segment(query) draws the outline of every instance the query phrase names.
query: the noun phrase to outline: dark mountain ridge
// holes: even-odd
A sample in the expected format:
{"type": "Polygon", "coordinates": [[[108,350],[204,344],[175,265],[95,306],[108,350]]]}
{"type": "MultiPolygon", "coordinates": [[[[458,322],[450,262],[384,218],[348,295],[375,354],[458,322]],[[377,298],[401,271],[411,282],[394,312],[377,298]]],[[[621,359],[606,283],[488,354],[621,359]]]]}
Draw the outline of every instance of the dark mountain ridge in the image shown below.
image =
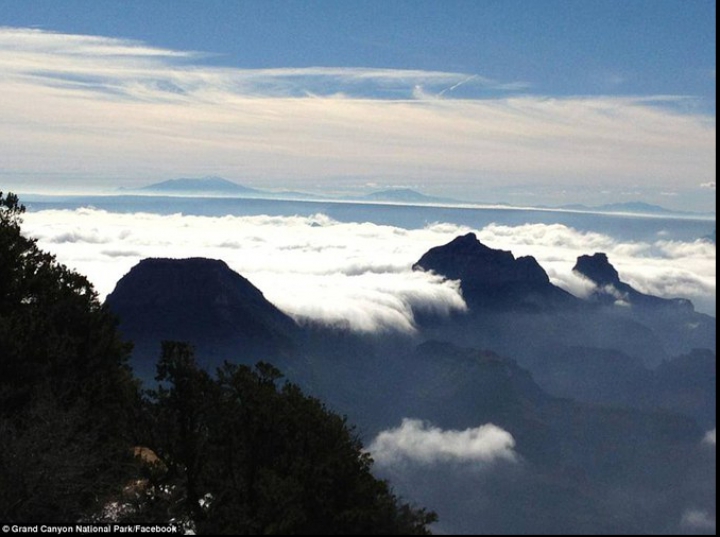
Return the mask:
{"type": "Polygon", "coordinates": [[[470,307],[477,309],[483,308],[525,310],[529,311],[551,309],[562,305],[567,307],[575,303],[574,297],[565,291],[551,284],[548,275],[532,256],[524,256],[516,259],[511,252],[493,249],[481,243],[473,232],[457,238],[445,245],[432,248],[413,265],[413,270],[431,271],[453,280],[460,280],[463,296],[470,307]]]}
{"type": "Polygon", "coordinates": [[[669,354],[674,355],[691,352],[695,348],[716,349],[715,319],[708,315],[696,312],[691,301],[683,298],[675,298],[667,299],[639,292],[630,285],[622,281],[617,271],[610,263],[606,254],[597,253],[591,256],[587,255],[579,257],[573,271],[594,283],[596,288],[588,300],[600,305],[615,315],[636,320],[650,328],[662,343],[669,354]]]}
{"type": "Polygon", "coordinates": [[[573,269],[574,272],[592,281],[597,287],[592,295],[593,299],[607,304],[611,304],[617,301],[627,301],[630,305],[649,308],[673,307],[690,312],[695,310],[692,304],[688,299],[666,299],[641,293],[628,284],[621,281],[618,271],[610,264],[606,253],[596,253],[592,255],[585,255],[578,257],[576,264],[573,269]]]}
{"type": "Polygon", "coordinates": [[[223,359],[236,359],[244,355],[248,361],[271,358],[285,365],[298,335],[298,327],[294,321],[265,299],[262,293],[246,279],[230,269],[223,261],[198,258],[184,259],[144,259],[120,280],[106,302],[121,321],[120,330],[136,344],[132,365],[141,373],[154,371],[154,363],[162,340],[188,341],[197,347],[199,356],[211,361],[202,365],[220,365],[223,359]]]}
{"type": "MultiPolygon", "coordinates": [[[[590,532],[625,533],[678,531],[686,504],[708,489],[714,467],[699,450],[705,430],[715,424],[715,347],[678,356],[669,352],[667,344],[683,330],[669,326],[662,338],[646,319],[665,310],[687,313],[687,307],[620,307],[598,299],[582,300],[554,286],[535,259],[489,248],[471,233],[426,252],[414,267],[458,280],[471,311],[440,322],[428,317],[413,337],[390,335],[361,336],[345,329],[314,324],[300,326],[266,300],[260,291],[221,261],[152,259],[142,262],[121,280],[107,303],[120,316],[122,332],[136,343],[133,367],[152,371],[161,339],[191,340],[208,369],[225,360],[243,363],[271,361],[311,394],[322,398],[333,409],[350,417],[366,440],[409,417],[425,420],[444,430],[462,431],[491,423],[512,434],[519,462],[511,468],[469,469],[464,463],[414,467],[409,463],[389,470],[401,493],[437,509],[451,527],[469,532],[590,532]]],[[[618,273],[603,255],[579,260],[579,271],[606,285],[622,285],[618,273]]]]}

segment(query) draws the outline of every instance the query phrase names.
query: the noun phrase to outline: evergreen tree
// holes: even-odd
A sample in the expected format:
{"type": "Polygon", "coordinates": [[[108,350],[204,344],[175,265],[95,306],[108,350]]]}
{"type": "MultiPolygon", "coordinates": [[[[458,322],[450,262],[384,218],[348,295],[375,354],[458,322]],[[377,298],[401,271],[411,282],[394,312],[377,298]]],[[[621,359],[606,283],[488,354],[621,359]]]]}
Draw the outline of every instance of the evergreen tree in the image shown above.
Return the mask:
{"type": "Polygon", "coordinates": [[[142,400],[127,364],[130,348],[118,335],[115,318],[100,303],[88,279],[68,269],[21,232],[23,208],[16,195],[0,193],[0,520],[11,523],[72,522],[122,517],[139,522],[188,522],[200,533],[247,534],[426,534],[435,514],[400,503],[384,482],[371,476],[371,460],[344,419],[328,411],[319,400],[304,395],[296,385],[281,382],[282,374],[269,364],[258,364],[255,369],[227,364],[213,377],[196,366],[193,350],[184,343],[164,343],[158,367],[158,388],[142,400]],[[145,468],[140,480],[128,480],[137,467],[131,455],[138,438],[154,449],[162,462],[145,468]],[[110,504],[119,506],[113,515],[102,514],[110,504]]]}
{"type": "Polygon", "coordinates": [[[105,496],[118,485],[123,456],[128,450],[126,432],[136,388],[126,363],[130,348],[118,336],[115,319],[100,304],[92,287],[86,278],[58,263],[54,257],[38,248],[35,240],[25,237],[21,232],[22,215],[26,209],[12,192],[5,196],[0,191],[0,520],[20,522],[45,521],[74,522],[100,506],[105,496]]]}
{"type": "Polygon", "coordinates": [[[163,384],[152,394],[154,447],[169,469],[155,481],[155,491],[166,490],[166,495],[150,494],[148,501],[155,504],[156,516],[164,511],[156,506],[162,502],[176,519],[192,520],[198,533],[217,534],[429,534],[428,525],[436,519],[434,514],[402,504],[391,492],[385,482],[375,479],[370,472],[372,462],[344,418],[329,412],[319,400],[304,395],[296,385],[287,382],[280,384],[281,373],[271,365],[260,363],[254,368],[227,364],[212,378],[196,366],[191,348],[184,344],[165,342],[157,379],[163,384]],[[182,514],[172,507],[184,505],[182,514]]]}

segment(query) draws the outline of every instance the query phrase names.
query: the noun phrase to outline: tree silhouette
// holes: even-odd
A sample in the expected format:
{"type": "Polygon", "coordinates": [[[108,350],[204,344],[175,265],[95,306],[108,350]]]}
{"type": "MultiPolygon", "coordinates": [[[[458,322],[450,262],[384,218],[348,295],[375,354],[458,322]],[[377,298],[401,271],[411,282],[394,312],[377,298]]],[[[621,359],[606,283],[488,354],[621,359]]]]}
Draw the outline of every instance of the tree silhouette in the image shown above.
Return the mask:
{"type": "MultiPolygon", "coordinates": [[[[169,469],[155,484],[155,490],[174,491],[164,497],[167,508],[182,502],[185,518],[194,522],[198,533],[225,534],[429,534],[428,525],[436,519],[434,514],[402,504],[390,491],[386,483],[374,478],[370,471],[372,462],[345,419],[328,411],[319,400],[304,395],[296,385],[287,382],[280,384],[281,373],[269,364],[260,363],[254,368],[225,364],[214,379],[196,366],[190,346],[180,343],[164,342],[157,379],[161,384],[151,395],[154,419],[154,447],[169,469]]],[[[183,518],[183,514],[174,511],[172,515],[183,518]]],[[[158,502],[157,493],[149,501],[158,502]]]]}
{"type": "Polygon", "coordinates": [[[88,279],[57,262],[54,256],[40,250],[35,241],[21,234],[22,215],[25,209],[13,193],[4,196],[0,191],[0,519],[19,522],[44,521],[74,521],[101,505],[102,498],[118,485],[122,458],[127,449],[128,420],[135,394],[135,385],[126,364],[129,348],[119,337],[114,318],[100,304],[88,279]]]}
{"type": "Polygon", "coordinates": [[[196,365],[193,349],[182,343],[164,342],[157,370],[158,387],[143,399],[127,364],[130,347],[119,338],[114,317],[100,303],[87,278],[67,268],[20,231],[24,209],[15,194],[0,194],[0,521],[13,523],[64,522],[120,518],[141,522],[186,522],[199,533],[226,534],[427,534],[435,514],[403,504],[390,491],[387,484],[371,476],[371,460],[345,419],[328,411],[319,400],[304,395],[296,385],[281,382],[282,374],[271,365],[260,363],[255,368],[226,364],[212,377],[196,365]],[[140,481],[128,481],[137,467],[130,456],[139,439],[156,452],[162,462],[145,469],[140,481]],[[123,507],[108,516],[106,508],[112,503],[123,507]]]}

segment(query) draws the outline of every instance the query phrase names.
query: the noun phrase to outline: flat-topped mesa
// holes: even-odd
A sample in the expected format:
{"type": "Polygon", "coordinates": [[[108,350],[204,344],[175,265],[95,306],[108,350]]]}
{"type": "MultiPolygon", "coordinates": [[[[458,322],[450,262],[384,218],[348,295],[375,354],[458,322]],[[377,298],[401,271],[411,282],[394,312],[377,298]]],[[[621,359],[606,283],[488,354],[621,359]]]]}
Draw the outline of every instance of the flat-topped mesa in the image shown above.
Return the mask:
{"type": "Polygon", "coordinates": [[[464,297],[471,306],[515,307],[519,305],[531,305],[535,308],[545,309],[557,300],[571,302],[573,297],[564,291],[552,285],[546,272],[532,256],[515,258],[511,252],[493,249],[481,243],[473,232],[453,239],[449,244],[430,249],[413,266],[413,270],[431,271],[452,280],[460,280],[464,297]]]}
{"type": "Polygon", "coordinates": [[[220,306],[250,308],[260,307],[274,315],[284,315],[265,299],[261,291],[245,278],[230,269],[226,263],[220,260],[201,258],[173,259],[160,258],[149,258],[141,261],[119,281],[114,291],[108,297],[108,302],[111,306],[130,305],[141,308],[173,303],[191,304],[202,307],[215,307],[220,306]]]}
{"type": "Polygon", "coordinates": [[[231,349],[227,354],[218,353],[218,360],[245,356],[247,360],[272,359],[292,348],[298,328],[294,320],[275,307],[251,282],[229,268],[224,261],[202,258],[184,259],[145,259],[132,268],[118,283],[115,289],[107,298],[107,304],[120,320],[120,328],[125,336],[137,345],[134,355],[149,354],[154,359],[161,340],[187,341],[199,347],[231,349]]]}

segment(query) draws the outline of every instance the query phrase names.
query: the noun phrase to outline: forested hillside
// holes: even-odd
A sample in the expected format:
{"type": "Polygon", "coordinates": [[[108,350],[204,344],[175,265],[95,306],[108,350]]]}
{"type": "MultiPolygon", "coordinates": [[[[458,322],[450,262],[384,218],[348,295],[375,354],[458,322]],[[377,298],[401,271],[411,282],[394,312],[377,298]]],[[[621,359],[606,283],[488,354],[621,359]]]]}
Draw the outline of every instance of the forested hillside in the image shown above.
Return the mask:
{"type": "Polygon", "coordinates": [[[101,303],[88,280],[64,266],[21,233],[23,208],[15,194],[0,195],[0,520],[7,523],[132,521],[160,523],[174,521],[198,533],[259,534],[426,534],[435,514],[399,502],[386,483],[371,476],[371,460],[345,419],[328,411],[319,400],[304,395],[296,385],[281,382],[281,372],[266,363],[255,368],[228,365],[212,374],[197,367],[192,347],[182,343],[164,342],[157,370],[157,389],[143,392],[127,364],[131,346],[120,338],[115,319],[101,303]]]}

